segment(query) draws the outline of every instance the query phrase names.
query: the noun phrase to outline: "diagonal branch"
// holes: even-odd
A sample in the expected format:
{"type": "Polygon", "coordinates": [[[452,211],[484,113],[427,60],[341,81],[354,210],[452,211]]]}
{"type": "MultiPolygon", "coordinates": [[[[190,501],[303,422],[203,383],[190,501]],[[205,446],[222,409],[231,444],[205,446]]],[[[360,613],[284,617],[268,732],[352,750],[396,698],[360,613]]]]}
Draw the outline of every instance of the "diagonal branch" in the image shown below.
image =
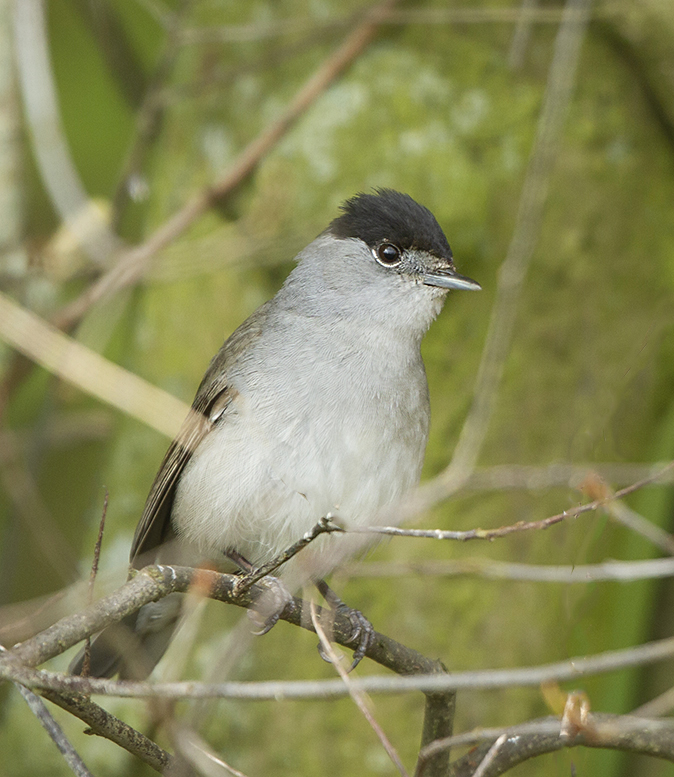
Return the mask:
{"type": "Polygon", "coordinates": [[[73,746],[68,740],[60,726],[55,720],[40,697],[22,685],[16,685],[19,691],[28,705],[61,753],[72,771],[78,777],[92,777],[92,775],[73,746]]]}
{"type": "Polygon", "coordinates": [[[327,636],[318,616],[315,602],[311,601],[310,606],[311,621],[318,636],[323,650],[344,683],[352,699],[380,741],[389,758],[403,777],[409,776],[397,752],[376,719],[370,707],[371,702],[365,694],[354,687],[346,669],[342,666],[340,658],[327,636]]]}
{"type": "Polygon", "coordinates": [[[180,235],[218,200],[232,192],[253,172],[261,160],[281,139],[295,122],[354,60],[372,40],[378,29],[382,12],[392,6],[396,0],[385,0],[372,9],[336,50],[302,86],[281,116],[267,127],[243,149],[228,171],[211,186],[196,194],[142,244],[123,252],[114,267],[103,275],[75,300],[60,311],[54,318],[55,326],[67,330],[76,324],[94,304],[115,292],[140,280],[147,268],[150,258],[180,235]]]}
{"type": "Polygon", "coordinates": [[[147,764],[156,771],[163,775],[174,763],[174,758],[151,740],[83,695],[75,693],[65,693],[47,690],[43,690],[40,695],[86,723],[89,727],[91,733],[108,739],[126,750],[147,764]]]}

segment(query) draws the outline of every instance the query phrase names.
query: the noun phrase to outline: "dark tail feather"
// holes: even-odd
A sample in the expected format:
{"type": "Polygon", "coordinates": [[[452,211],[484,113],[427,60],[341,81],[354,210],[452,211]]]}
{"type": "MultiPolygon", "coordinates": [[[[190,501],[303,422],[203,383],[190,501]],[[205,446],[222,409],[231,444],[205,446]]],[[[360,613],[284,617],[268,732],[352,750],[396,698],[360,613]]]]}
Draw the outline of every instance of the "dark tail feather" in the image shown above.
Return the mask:
{"type": "MultiPolygon", "coordinates": [[[[117,673],[121,679],[143,680],[148,676],[165,652],[176,628],[180,613],[182,596],[175,594],[161,600],[142,607],[140,611],[127,616],[118,623],[108,627],[92,640],[90,659],[89,676],[97,678],[111,678],[117,673]]],[[[84,660],[84,649],[82,649],[69,665],[69,674],[82,675],[84,660]]]]}

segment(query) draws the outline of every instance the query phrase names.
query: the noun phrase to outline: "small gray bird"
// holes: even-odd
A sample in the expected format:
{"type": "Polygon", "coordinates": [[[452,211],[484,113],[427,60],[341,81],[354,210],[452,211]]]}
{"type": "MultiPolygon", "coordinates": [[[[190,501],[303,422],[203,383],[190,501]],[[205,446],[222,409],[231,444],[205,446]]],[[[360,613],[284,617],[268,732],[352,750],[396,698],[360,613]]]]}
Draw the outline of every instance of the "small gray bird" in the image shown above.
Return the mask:
{"type": "MultiPolygon", "coordinates": [[[[156,477],[134,537],[130,561],[136,569],[153,562],[194,564],[231,559],[255,567],[277,556],[329,513],[346,527],[376,524],[383,508],[401,498],[419,480],[429,429],[429,395],[419,344],[439,312],[450,289],[480,289],[479,284],[455,272],[449,243],[431,212],[407,195],[385,188],[371,194],[359,194],[345,202],[331,225],[297,256],[297,264],[276,296],[257,310],[227,340],[212,361],[200,385],[189,416],[168,451],[156,477]]],[[[120,631],[113,639],[109,628],[92,645],[91,675],[145,675],[164,653],[180,610],[176,595],[147,606],[123,622],[145,649],[144,669],[132,671],[120,654],[120,631]]],[[[307,581],[318,581],[371,541],[363,534],[323,536],[288,562],[281,576],[290,590],[307,581]]],[[[81,673],[81,657],[70,668],[81,673]]]]}

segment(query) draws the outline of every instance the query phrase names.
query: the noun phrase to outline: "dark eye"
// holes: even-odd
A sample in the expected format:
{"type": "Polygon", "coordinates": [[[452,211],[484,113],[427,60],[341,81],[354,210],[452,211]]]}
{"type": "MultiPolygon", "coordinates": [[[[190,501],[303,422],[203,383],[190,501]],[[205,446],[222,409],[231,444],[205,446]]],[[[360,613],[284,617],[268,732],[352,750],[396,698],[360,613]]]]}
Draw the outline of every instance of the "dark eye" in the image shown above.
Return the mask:
{"type": "Polygon", "coordinates": [[[401,251],[395,244],[384,242],[374,248],[373,251],[374,258],[383,266],[391,267],[400,263],[401,259],[401,251]]]}

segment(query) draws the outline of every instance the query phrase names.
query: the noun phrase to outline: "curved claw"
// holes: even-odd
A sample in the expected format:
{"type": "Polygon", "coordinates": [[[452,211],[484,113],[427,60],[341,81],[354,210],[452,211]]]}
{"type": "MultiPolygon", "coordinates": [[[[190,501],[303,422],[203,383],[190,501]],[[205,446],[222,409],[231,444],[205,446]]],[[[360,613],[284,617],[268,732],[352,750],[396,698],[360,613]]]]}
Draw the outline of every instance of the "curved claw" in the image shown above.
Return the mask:
{"type": "MultiPolygon", "coordinates": [[[[343,603],[339,603],[335,610],[346,616],[351,624],[352,630],[349,638],[349,642],[354,642],[358,641],[358,645],[354,650],[352,663],[350,667],[347,671],[350,672],[359,664],[364,657],[367,651],[375,641],[375,631],[370,621],[359,611],[351,608],[343,603]]],[[[322,647],[321,643],[318,643],[318,651],[320,656],[325,662],[331,663],[330,659],[325,653],[322,647]]]]}
{"type": "Polygon", "coordinates": [[[268,589],[256,601],[254,606],[246,612],[253,626],[253,634],[258,637],[267,633],[275,626],[284,610],[293,598],[286,586],[277,578],[268,575],[262,581],[268,589]]]}
{"type": "Polygon", "coordinates": [[[375,641],[375,631],[371,623],[360,611],[349,608],[344,604],[345,611],[353,628],[351,639],[354,641],[358,639],[358,645],[354,651],[352,664],[349,671],[352,671],[360,662],[364,657],[367,651],[375,641]]]}

